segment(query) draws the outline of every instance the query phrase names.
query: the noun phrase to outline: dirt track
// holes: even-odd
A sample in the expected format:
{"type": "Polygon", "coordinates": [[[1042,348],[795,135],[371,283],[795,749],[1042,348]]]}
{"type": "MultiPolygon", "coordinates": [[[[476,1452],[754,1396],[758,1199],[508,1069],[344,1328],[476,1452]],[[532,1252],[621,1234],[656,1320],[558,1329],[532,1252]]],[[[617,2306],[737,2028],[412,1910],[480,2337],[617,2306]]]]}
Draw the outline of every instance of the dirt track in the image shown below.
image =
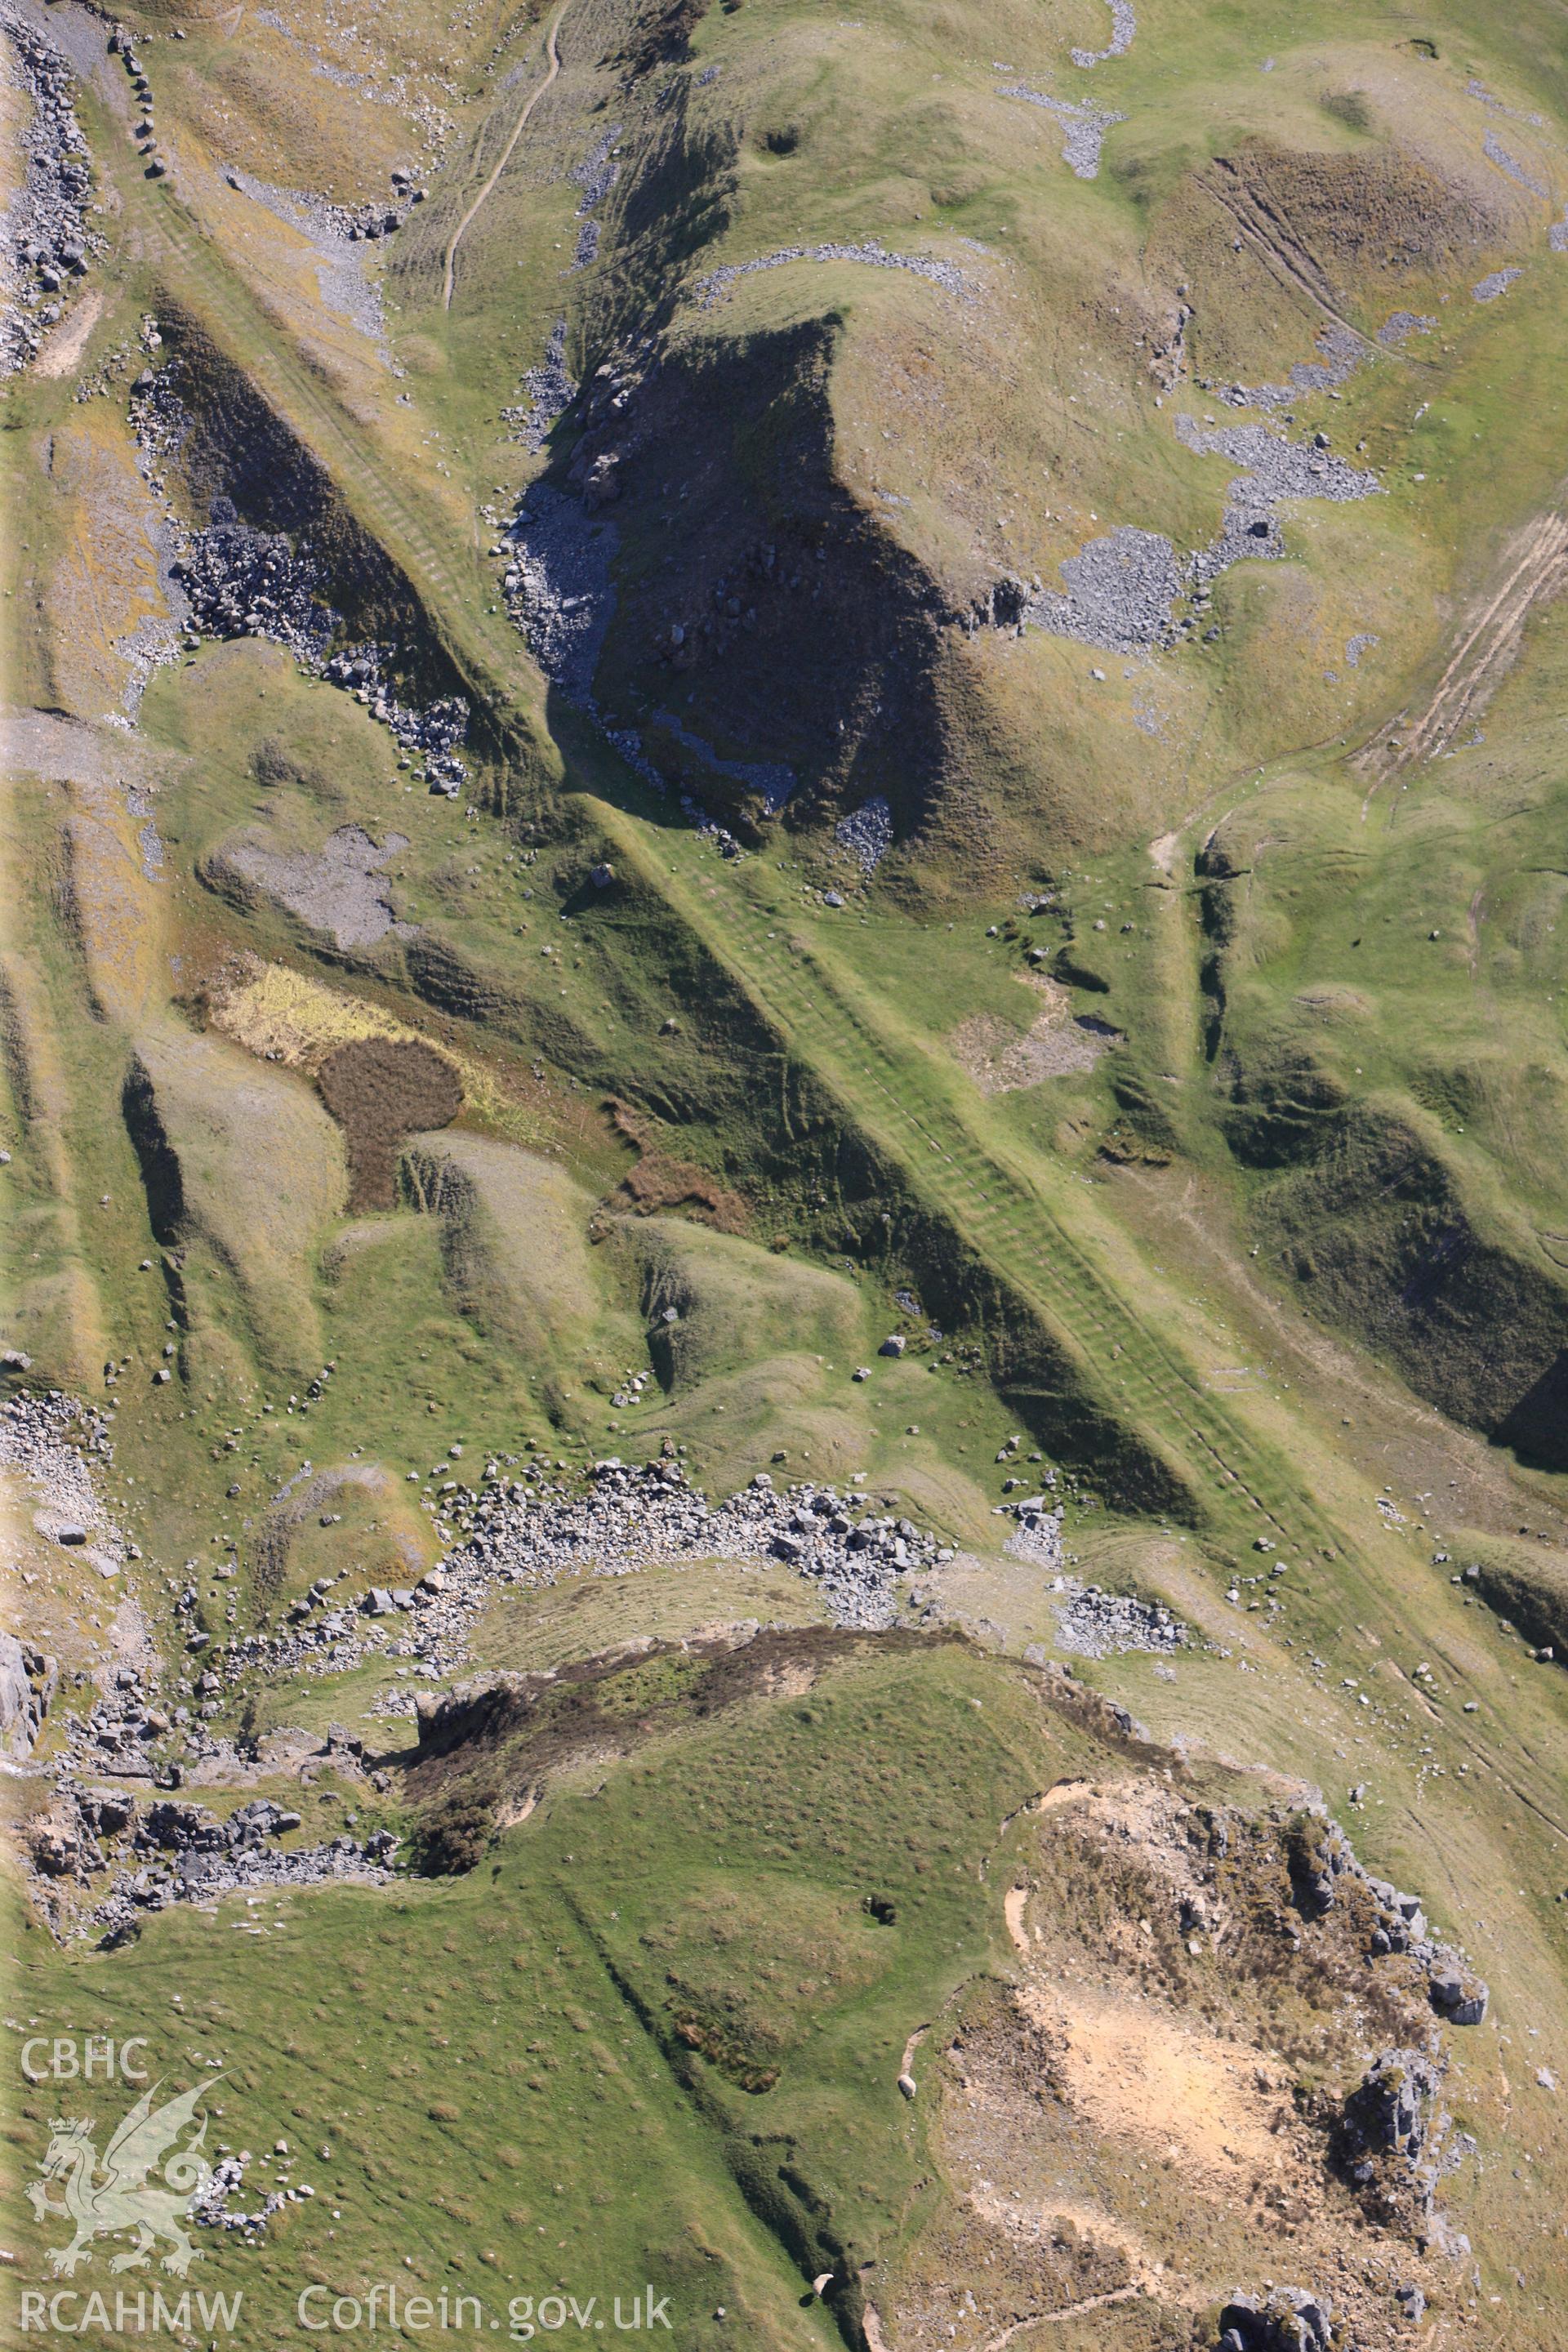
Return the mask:
{"type": "Polygon", "coordinates": [[[537,103],[553,84],[561,71],[556,34],[572,0],[561,0],[547,31],[545,47],[549,68],[543,80],[534,89],[523,105],[498,162],[458,226],[448,244],[444,261],[443,308],[449,311],[454,290],[456,257],[461,240],[495,188],[537,103]]]}

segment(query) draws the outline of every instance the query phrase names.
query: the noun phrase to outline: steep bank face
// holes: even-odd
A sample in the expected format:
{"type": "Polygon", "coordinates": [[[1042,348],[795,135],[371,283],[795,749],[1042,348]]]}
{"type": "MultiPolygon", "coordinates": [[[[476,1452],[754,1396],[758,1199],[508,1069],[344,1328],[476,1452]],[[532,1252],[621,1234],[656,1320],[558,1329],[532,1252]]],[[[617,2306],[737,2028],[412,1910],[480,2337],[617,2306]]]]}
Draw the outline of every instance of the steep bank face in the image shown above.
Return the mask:
{"type": "Polygon", "coordinates": [[[358,518],[326,467],[298,438],[239,363],[189,314],[165,304],[157,363],[138,376],[132,402],[146,469],[173,490],[185,518],[198,533],[234,528],[285,541],[280,579],[257,600],[249,595],[246,545],[217,542],[195,576],[214,602],[222,595],[225,572],[237,572],[232,633],[271,635],[321,654],[370,641],[394,650],[398,683],[423,701],[451,696],[467,683],[437,622],[406,575],[358,518]]]}
{"type": "Polygon", "coordinates": [[[1421,1121],[1414,1105],[1363,1104],[1331,1122],[1321,1150],[1297,1173],[1272,1181],[1256,1198],[1256,1230],[1298,1281],[1314,1310],[1393,1361],[1412,1388],[1447,1414],[1512,1448],[1526,1464],[1552,1471],[1568,1466],[1568,1289],[1524,1231],[1468,1202],[1458,1171],[1446,1161],[1437,1132],[1421,1121]]]}

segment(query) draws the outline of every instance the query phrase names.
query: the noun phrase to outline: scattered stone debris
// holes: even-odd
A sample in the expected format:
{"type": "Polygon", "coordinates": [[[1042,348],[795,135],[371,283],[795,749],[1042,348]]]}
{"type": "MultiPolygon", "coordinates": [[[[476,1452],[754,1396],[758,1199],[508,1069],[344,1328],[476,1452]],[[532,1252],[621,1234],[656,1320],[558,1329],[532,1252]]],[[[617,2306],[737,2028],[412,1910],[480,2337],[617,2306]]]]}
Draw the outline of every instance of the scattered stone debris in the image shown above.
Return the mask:
{"type": "Polygon", "coordinates": [[[1551,192],[1543,183],[1504,146],[1495,132],[1488,131],[1483,142],[1483,151],[1488,160],[1514,182],[1534,194],[1549,199],[1551,192]]]}
{"type": "Polygon", "coordinates": [[[316,253],[318,285],[323,305],[336,315],[348,319],[391,365],[381,283],[366,274],[367,247],[399,230],[407,217],[407,205],[425,201],[425,192],[394,184],[398,202],[346,206],[313,194],[271,185],[232,165],[222,173],[226,184],[307,236],[316,253]]]}
{"type": "Polygon", "coordinates": [[[955,264],[927,256],[900,255],[889,252],[873,238],[856,244],[829,243],[785,247],[742,263],[722,266],[698,281],[694,294],[700,308],[710,310],[732,285],[745,277],[798,261],[848,262],[905,271],[965,298],[973,292],[971,279],[955,264]]]}
{"type": "Polygon", "coordinates": [[[594,210],[610,192],[619,175],[619,165],[613,160],[624,128],[619,122],[609,125],[592,150],[571,170],[569,176],[583,192],[578,210],[580,215],[594,210]]]}
{"type": "Polygon", "coordinates": [[[609,126],[593,150],[568,174],[584,192],[576,212],[582,224],[570,275],[589,268],[597,257],[601,236],[601,225],[590,216],[611,191],[620,170],[614,159],[622,127],[619,123],[609,126]]]}
{"type": "Polygon", "coordinates": [[[1229,566],[1245,560],[1279,560],[1285,550],[1274,509],[1281,500],[1298,499],[1355,499],[1382,492],[1375,472],[1352,467],[1332,452],[1323,433],[1297,443],[1258,423],[1210,430],[1184,413],[1173,421],[1178,440],[1195,455],[1224,455],[1246,469],[1230,482],[1219,532],[1212,542],[1184,559],[1165,535],[1124,524],[1092,540],[1060,564],[1065,591],[1005,575],[966,615],[967,627],[991,626],[1022,635],[1027,626],[1121,654],[1172,646],[1197,632],[1206,614],[1213,583],[1229,566]]]}
{"type": "Polygon", "coordinates": [[[598,1575],[622,1575],[667,1559],[714,1557],[743,1561],[783,1560],[820,1583],[828,1609],[839,1624],[880,1630],[895,1621],[897,1578],[931,1566],[939,1556],[936,1541],[906,1518],[877,1514],[864,1496],[807,1483],[780,1492],[765,1472],[727,1502],[713,1506],[689,1486],[678,1463],[666,1461],[633,1468],[613,1461],[595,1465],[591,1491],[580,1500],[513,1482],[476,1505],[474,1531],[467,1547],[444,1564],[454,1584],[473,1574],[548,1584],[563,1570],[590,1562],[598,1575]]]}
{"type": "Polygon", "coordinates": [[[1184,1649],[1188,1640],[1187,1628],[1160,1603],[1101,1591],[1066,1575],[1053,1579],[1050,1591],[1064,1597],[1053,1605],[1057,1622],[1058,1647],[1071,1654],[1095,1658],[1136,1652],[1166,1654],[1184,1649]]]}
{"type": "Polygon", "coordinates": [[[1472,77],[1467,85],[1466,94],[1492,111],[1515,121],[1522,121],[1538,128],[1544,127],[1542,116],[1536,112],[1528,112],[1510,107],[1484,86],[1478,78],[1472,77]]]}
{"type": "Polygon", "coordinates": [[[541,481],[529,489],[510,533],[515,553],[501,583],[510,612],[542,671],[574,701],[591,709],[593,682],[604,640],[616,607],[610,570],[618,541],[614,523],[588,516],[580,501],[541,481]]]}
{"type": "Polygon", "coordinates": [[[1549,247],[1555,252],[1568,251],[1568,208],[1565,208],[1563,219],[1551,225],[1548,235],[1549,247]]]}
{"type": "Polygon", "coordinates": [[[1376,646],[1380,640],[1377,635],[1367,633],[1357,633],[1346,642],[1344,656],[1347,667],[1357,668],[1363,656],[1376,646]]]}
{"type": "Polygon", "coordinates": [[[391,646],[368,642],[343,648],[326,662],[321,674],[330,682],[346,687],[393,735],[405,751],[424,762],[423,773],[431,789],[455,800],[460,793],[468,775],[468,764],[458,755],[458,747],[466,741],[470,712],[467,699],[458,696],[440,698],[419,709],[402,701],[385,681],[399,663],[397,649],[391,646]]]}
{"type": "Polygon", "coordinates": [[[259,635],[282,646],[310,670],[321,669],[341,618],[326,602],[322,572],[305,544],[297,548],[286,534],[267,532],[238,521],[231,501],[215,499],[208,527],[187,535],[184,551],[169,567],[184,593],[188,625],[198,633],[221,638],[259,635]]]}
{"type": "MultiPolygon", "coordinates": [[[[1321,327],[1316,341],[1317,359],[1291,366],[1287,384],[1249,387],[1237,383],[1216,390],[1215,396],[1233,407],[1259,407],[1270,410],[1287,409],[1299,398],[1343,385],[1369,355],[1369,345],[1356,331],[1335,320],[1321,327]]],[[[1378,340],[1384,340],[1386,328],[1378,340]]]]}
{"type": "Polygon", "coordinates": [[[894,836],[890,805],[885,796],[874,794],[839,821],[835,829],[835,840],[853,856],[864,874],[871,875],[892,845],[894,836]]]}
{"type": "MultiPolygon", "coordinates": [[[[1044,1494],[997,1507],[1001,1513],[1016,1517],[1018,1526],[1005,1541],[1003,1549],[1014,1557],[1026,1559],[1056,1573],[1052,1590],[1066,1590],[1068,1581],[1059,1573],[1063,1566],[1062,1506],[1044,1494]]],[[[1056,1482],[1054,1472],[1049,1475],[1052,1485],[1056,1482]]]]}
{"type": "Polygon", "coordinates": [[[1471,289],[1473,299],[1479,303],[1489,303],[1498,299],[1523,274],[1520,267],[1509,267],[1488,274],[1471,289]]]}
{"type": "Polygon", "coordinates": [[[1027,983],[1045,1000],[1037,1017],[1026,1030],[1020,1031],[998,1014],[986,1013],[966,1016],[948,1039],[952,1050],[984,1096],[1029,1089],[1058,1076],[1092,1070],[1104,1054],[1124,1042],[1124,1034],[1097,1015],[1072,1013],[1070,992],[1043,973],[1030,972],[1027,983]]]}
{"type": "Polygon", "coordinates": [[[1067,127],[1062,156],[1078,178],[1090,181],[1098,176],[1104,139],[1110,129],[1129,119],[1124,112],[1100,110],[1089,105],[1073,103],[1038,91],[1021,82],[1002,87],[997,94],[1026,102],[1053,115],[1067,127]]]}
{"type": "Polygon", "coordinates": [[[251,2242],[274,2214],[291,2201],[314,2193],[311,2189],[283,2187],[267,2192],[255,2211],[231,2210],[229,2200],[241,2191],[251,2152],[221,2156],[205,2191],[199,2192],[190,2209],[189,2219],[197,2226],[239,2231],[251,2242]]]}
{"type": "Polygon", "coordinates": [[[97,1930],[112,1945],[134,1933],[142,1916],[180,1902],[204,1901],[244,1888],[310,1885],[352,1876],[385,1884],[400,1843],[392,1832],[380,1830],[363,1842],[344,1834],[308,1848],[284,1849],[272,1843],[301,1826],[301,1814],[268,1799],[252,1800],[221,1820],[198,1804],[165,1796],[145,1803],[129,1792],[92,1789],[68,1779],[58,1789],[53,1812],[35,1830],[31,1854],[51,1922],[78,1933],[97,1930]],[[109,1893],[78,1921],[58,1900],[48,1901],[48,1888],[68,1881],[85,1888],[104,1873],[109,1875],[109,1893]]]}
{"type": "Polygon", "coordinates": [[[1175,627],[1173,607],[1184,586],[1182,563],[1169,538],[1125,524],[1093,540],[1059,566],[1066,592],[1037,588],[1018,597],[1015,626],[1027,625],[1083,643],[1123,652],[1170,642],[1175,627]]]}
{"type": "Polygon", "coordinates": [[[111,1424],[107,1418],[58,1390],[11,1396],[0,1409],[0,1467],[20,1472],[33,1487],[37,1501],[33,1525],[47,1538],[80,1548],[82,1557],[107,1578],[117,1575],[132,1551],[98,1501],[88,1464],[95,1460],[107,1465],[112,1460],[111,1424]]]}
{"type": "Polygon", "coordinates": [[[1191,417],[1184,415],[1175,420],[1175,432],[1183,446],[1195,454],[1217,454],[1246,468],[1245,475],[1230,486],[1231,503],[1250,509],[1260,501],[1270,504],[1284,499],[1324,499],[1340,501],[1359,499],[1380,493],[1381,485],[1374,471],[1353,467],[1332,452],[1326,435],[1318,432],[1308,441],[1294,442],[1257,424],[1206,430],[1191,417]]]}
{"type": "Polygon", "coordinates": [[[501,420],[516,429],[516,436],[531,454],[542,454],[552,428],[574,398],[578,387],[566,370],[564,362],[566,321],[563,317],[551,331],[542,365],[526,372],[521,383],[529,397],[529,406],[514,405],[501,409],[501,420]]]}
{"type": "MultiPolygon", "coordinates": [[[[257,1673],[337,1675],[378,1654],[412,1661],[407,1673],[437,1680],[463,1663],[469,1630],[501,1585],[550,1586],[566,1573],[621,1577],[668,1559],[720,1558],[743,1564],[786,1561],[820,1584],[830,1614],[840,1624],[881,1631],[898,1620],[897,1580],[952,1555],[909,1519],[874,1512],[867,1496],[805,1483],[780,1493],[767,1474],[718,1506],[690,1487],[677,1461],[629,1467],[611,1459],[595,1465],[585,1491],[542,1475],[510,1478],[493,1462],[478,1489],[466,1487],[442,1465],[431,1473],[440,1536],[465,1539],[412,1587],[377,1590],[356,1610],[334,1599],[331,1584],[311,1588],[277,1634],[251,1633],[212,1647],[202,1636],[195,1693],[202,1717],[216,1714],[225,1695],[257,1673]]],[[[379,1704],[382,1713],[413,1713],[414,1695],[393,1692],[379,1704]]],[[[187,1618],[196,1601],[193,1588],[175,1605],[187,1618]]],[[[92,1751],[100,1767],[105,1752],[100,1738],[92,1751]]]]}
{"type": "MultiPolygon", "coordinates": [[[[160,575],[172,612],[191,646],[202,633],[224,638],[256,636],[282,646],[307,671],[353,692],[407,752],[423,759],[430,788],[456,799],[469,773],[456,748],[466,740],[470,709],[463,697],[441,698],[419,709],[403,702],[386,680],[404,665],[397,647],[370,641],[331,649],[344,624],[327,600],[327,575],[308,542],[242,523],[232,500],[221,494],[211,500],[208,525],[192,531],[181,522],[168,491],[166,475],[193,425],[175,388],[176,362],[141,373],[132,387],[129,408],[143,477],[161,503],[165,554],[160,575]]],[[[161,625],[147,655],[148,663],[178,658],[178,646],[161,625]]]]}
{"type": "Polygon", "coordinates": [[[1110,0],[1112,23],[1110,43],[1105,49],[1095,51],[1075,47],[1069,53],[1073,63],[1079,68],[1087,69],[1126,53],[1131,47],[1137,30],[1135,12],[1129,0],[1110,0]]]}
{"type": "Polygon", "coordinates": [[[1437,322],[1434,316],[1399,310],[1391,314],[1377,331],[1377,341],[1388,348],[1398,348],[1415,333],[1428,334],[1435,331],[1437,322]]]}
{"type": "Polygon", "coordinates": [[[73,108],[73,75],[64,58],[16,6],[0,4],[0,74],[15,94],[23,119],[15,134],[22,165],[20,178],[0,214],[0,378],[17,373],[36,356],[46,331],[59,320],[63,298],[86,271],[89,257],[103,250],[103,239],[89,230],[87,207],[92,183],[88,146],[73,108]]]}

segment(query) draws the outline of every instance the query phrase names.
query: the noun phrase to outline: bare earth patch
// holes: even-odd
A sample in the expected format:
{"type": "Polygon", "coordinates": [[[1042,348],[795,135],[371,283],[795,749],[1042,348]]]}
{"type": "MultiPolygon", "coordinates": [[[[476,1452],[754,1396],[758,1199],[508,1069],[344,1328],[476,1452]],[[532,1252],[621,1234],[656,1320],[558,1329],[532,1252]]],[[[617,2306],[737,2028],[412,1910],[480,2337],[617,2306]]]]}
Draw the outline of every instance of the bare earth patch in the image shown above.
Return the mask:
{"type": "Polygon", "coordinates": [[[1043,975],[1029,975],[1026,983],[1045,998],[1041,1010],[1028,1030],[1021,1033],[998,1014],[982,1013],[970,1016],[952,1032],[949,1041],[952,1052],[984,1096],[1026,1089],[1055,1076],[1090,1070],[1109,1048],[1121,1042],[1121,1033],[1094,1015],[1073,1015],[1068,990],[1043,975]]]}
{"type": "Polygon", "coordinates": [[[1178,2164],[1185,2177],[1225,2189],[1279,2166],[1281,2144],[1272,2130],[1279,2099],[1260,2089],[1258,2058],[1158,2008],[1075,1987],[1071,1992],[1029,1985],[1019,1995],[1026,2014],[1047,2035],[1060,2083],[1072,2107],[1102,2138],[1127,2137],[1145,2147],[1158,2161],[1178,2164]]]}

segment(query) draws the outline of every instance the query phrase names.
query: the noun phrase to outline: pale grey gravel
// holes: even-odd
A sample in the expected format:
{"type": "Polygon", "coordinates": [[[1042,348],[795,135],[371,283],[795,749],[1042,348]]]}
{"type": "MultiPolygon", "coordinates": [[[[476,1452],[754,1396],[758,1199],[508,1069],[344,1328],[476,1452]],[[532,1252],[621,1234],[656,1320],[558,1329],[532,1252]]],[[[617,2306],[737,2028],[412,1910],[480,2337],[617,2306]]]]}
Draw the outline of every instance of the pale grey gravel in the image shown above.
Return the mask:
{"type": "Polygon", "coordinates": [[[1124,112],[1100,110],[1091,106],[1058,99],[1020,82],[1002,87],[997,94],[1022,100],[1056,117],[1067,129],[1062,155],[1078,178],[1090,181],[1098,176],[1104,138],[1110,128],[1129,119],[1124,112]]]}
{"type": "Polygon", "coordinates": [[[1090,68],[1126,53],[1131,47],[1137,29],[1135,12],[1129,0],[1110,0],[1111,17],[1111,38],[1108,47],[1096,51],[1076,47],[1070,52],[1072,62],[1081,68],[1090,68]]]}

